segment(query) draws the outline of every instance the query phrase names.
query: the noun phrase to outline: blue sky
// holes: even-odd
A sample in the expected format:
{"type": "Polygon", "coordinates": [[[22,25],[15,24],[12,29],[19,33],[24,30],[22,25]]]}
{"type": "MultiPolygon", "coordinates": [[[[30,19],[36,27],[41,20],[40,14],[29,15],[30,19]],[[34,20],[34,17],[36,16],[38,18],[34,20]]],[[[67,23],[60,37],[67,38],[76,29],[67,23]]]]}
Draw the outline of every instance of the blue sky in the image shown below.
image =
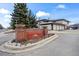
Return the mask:
{"type": "MultiPolygon", "coordinates": [[[[62,3],[64,4],[60,3],[30,3],[26,5],[28,6],[28,8],[32,10],[32,11],[37,17],[38,18],[48,18],[53,20],[54,19],[62,19],[63,18],[68,20],[71,21],[71,24],[75,23],[79,23],[79,4],[75,3],[69,3],[71,4],[67,3],[62,3]]],[[[11,3],[0,3],[0,25],[1,23],[4,27],[8,27],[10,22],[11,18],[10,14],[13,12],[13,4],[11,3]]]]}

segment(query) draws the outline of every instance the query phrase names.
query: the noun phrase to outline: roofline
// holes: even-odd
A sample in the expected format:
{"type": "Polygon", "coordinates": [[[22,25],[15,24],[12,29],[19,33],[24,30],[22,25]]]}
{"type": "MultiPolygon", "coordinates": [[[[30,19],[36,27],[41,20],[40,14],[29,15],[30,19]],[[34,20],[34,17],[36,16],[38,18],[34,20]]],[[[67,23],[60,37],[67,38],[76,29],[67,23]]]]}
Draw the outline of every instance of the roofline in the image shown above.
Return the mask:
{"type": "Polygon", "coordinates": [[[65,19],[57,19],[53,21],[59,21],[63,20],[69,22],[71,22],[65,19]]]}
{"type": "Polygon", "coordinates": [[[56,23],[52,22],[54,23],[50,23],[40,24],[41,25],[45,25],[52,24],[63,25],[65,26],[65,24],[56,23]]]}
{"type": "Polygon", "coordinates": [[[42,21],[52,21],[52,22],[64,20],[64,21],[71,22],[65,19],[60,19],[52,20],[44,19],[40,19],[42,20],[37,20],[37,22],[42,21]]]}

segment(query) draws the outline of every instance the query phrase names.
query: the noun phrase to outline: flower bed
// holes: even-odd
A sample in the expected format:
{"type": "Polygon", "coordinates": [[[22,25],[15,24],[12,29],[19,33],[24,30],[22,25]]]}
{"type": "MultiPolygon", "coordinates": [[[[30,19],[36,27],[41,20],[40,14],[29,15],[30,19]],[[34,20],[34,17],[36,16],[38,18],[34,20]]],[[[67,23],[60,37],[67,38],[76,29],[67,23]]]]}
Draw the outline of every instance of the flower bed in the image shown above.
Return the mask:
{"type": "Polygon", "coordinates": [[[47,36],[42,38],[38,40],[30,40],[24,41],[20,43],[16,41],[16,38],[15,40],[11,40],[5,43],[4,46],[6,48],[14,50],[22,50],[36,45],[39,43],[43,42],[44,40],[48,40],[45,38],[48,38],[54,35],[55,34],[48,34],[47,36]]]}

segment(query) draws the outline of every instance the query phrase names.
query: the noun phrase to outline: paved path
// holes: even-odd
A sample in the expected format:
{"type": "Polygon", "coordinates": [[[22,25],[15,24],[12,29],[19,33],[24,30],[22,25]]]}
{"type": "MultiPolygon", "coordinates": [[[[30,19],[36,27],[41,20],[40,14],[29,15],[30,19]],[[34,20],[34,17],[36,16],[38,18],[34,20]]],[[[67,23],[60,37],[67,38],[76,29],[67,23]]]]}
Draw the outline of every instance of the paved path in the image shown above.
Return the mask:
{"type": "MultiPolygon", "coordinates": [[[[23,56],[21,55],[25,56],[23,55],[27,56],[79,56],[79,33],[78,35],[79,31],[74,31],[76,32],[72,31],[67,32],[69,33],[60,33],[62,34],[58,33],[59,34],[59,38],[57,38],[57,39],[53,41],[48,44],[47,44],[44,46],[37,49],[26,52],[25,53],[13,54],[2,52],[0,52],[0,55],[16,55],[14,56],[19,55],[23,56]],[[73,33],[73,34],[72,35],[72,33],[73,33]]],[[[5,37],[1,37],[0,40],[0,45],[3,40],[5,40],[5,41],[10,40],[13,34],[11,34],[9,38],[9,35],[5,37]],[[7,40],[6,39],[7,37],[7,40]]]]}

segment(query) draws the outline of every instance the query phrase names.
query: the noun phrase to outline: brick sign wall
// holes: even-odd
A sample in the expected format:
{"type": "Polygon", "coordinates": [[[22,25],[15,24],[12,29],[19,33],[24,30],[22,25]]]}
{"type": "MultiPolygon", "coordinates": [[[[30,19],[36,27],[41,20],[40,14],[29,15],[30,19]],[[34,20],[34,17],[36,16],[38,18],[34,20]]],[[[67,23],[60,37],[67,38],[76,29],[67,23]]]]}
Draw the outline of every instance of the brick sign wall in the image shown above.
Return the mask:
{"type": "Polygon", "coordinates": [[[45,37],[43,36],[47,35],[48,31],[47,29],[43,29],[33,28],[28,29],[21,27],[20,28],[16,28],[15,32],[16,30],[16,39],[21,42],[27,40],[39,39],[45,37]]]}

